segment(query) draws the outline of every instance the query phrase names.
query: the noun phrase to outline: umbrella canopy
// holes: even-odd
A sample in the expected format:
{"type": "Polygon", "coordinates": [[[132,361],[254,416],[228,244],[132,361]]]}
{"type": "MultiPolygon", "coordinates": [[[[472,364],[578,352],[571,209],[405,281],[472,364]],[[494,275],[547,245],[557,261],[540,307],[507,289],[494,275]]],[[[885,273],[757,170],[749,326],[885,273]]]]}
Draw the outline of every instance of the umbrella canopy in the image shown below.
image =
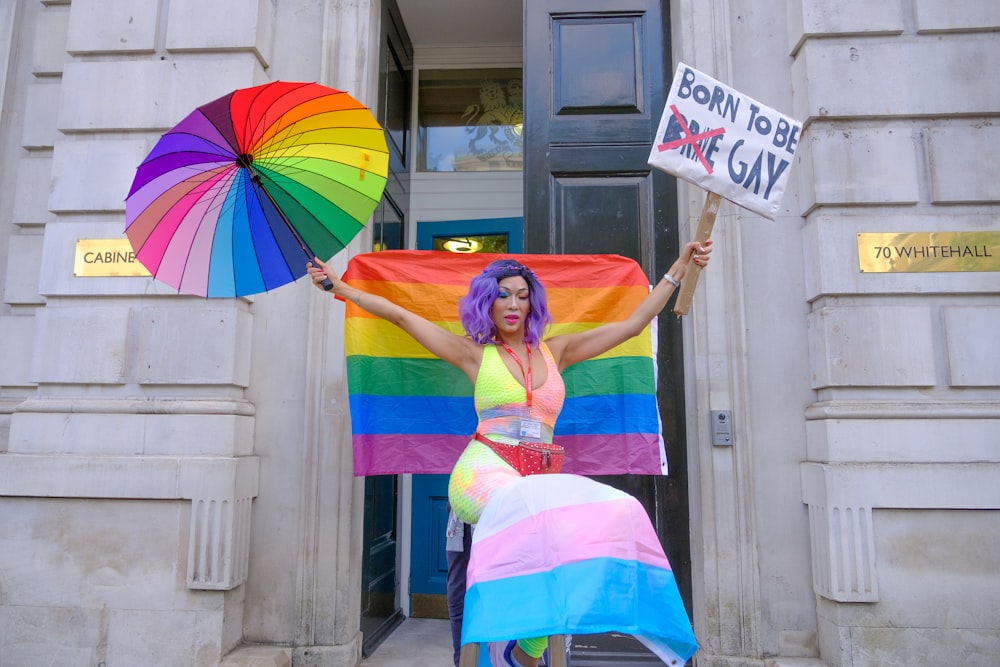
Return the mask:
{"type": "Polygon", "coordinates": [[[165,134],[138,168],[126,201],[126,232],[138,259],[156,279],[188,294],[212,297],[233,297],[263,292],[293,281],[305,274],[305,262],[314,257],[328,259],[344,247],[363,227],[380,201],[388,169],[388,153],[383,130],[368,109],[348,94],[313,83],[275,82],[235,91],[198,108],[165,134]]]}

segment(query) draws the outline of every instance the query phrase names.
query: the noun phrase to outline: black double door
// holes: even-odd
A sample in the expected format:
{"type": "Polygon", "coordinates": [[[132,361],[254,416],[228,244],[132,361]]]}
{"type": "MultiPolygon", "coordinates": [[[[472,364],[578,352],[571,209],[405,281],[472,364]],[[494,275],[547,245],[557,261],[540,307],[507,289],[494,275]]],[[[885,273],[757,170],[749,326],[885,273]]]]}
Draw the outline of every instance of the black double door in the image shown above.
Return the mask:
{"type": "MultiPolygon", "coordinates": [[[[524,0],[524,251],[558,254],[616,253],[636,260],[654,283],[669,267],[678,252],[675,182],[646,163],[664,103],[670,77],[668,7],[659,0],[524,0]]],[[[672,566],[686,606],[691,610],[691,577],[680,325],[668,312],[660,317],[658,328],[658,396],[670,470],[669,476],[618,476],[598,478],[637,497],[652,518],[672,566]]],[[[366,494],[362,626],[366,656],[401,619],[397,570],[398,486],[396,477],[366,479],[366,494]]],[[[383,98],[397,101],[381,110],[390,135],[398,135],[399,168],[388,189],[396,214],[380,232],[392,231],[402,240],[408,214],[406,174],[410,91],[409,43],[393,0],[386,0],[383,9],[383,98]]],[[[631,637],[602,635],[574,638],[573,667],[661,664],[631,637]]]]}

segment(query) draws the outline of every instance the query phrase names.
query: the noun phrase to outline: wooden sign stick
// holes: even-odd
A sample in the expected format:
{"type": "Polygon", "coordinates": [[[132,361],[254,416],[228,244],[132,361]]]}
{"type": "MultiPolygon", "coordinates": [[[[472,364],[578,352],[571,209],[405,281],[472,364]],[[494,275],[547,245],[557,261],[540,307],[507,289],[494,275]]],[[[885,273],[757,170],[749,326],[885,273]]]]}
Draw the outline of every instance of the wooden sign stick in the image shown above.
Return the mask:
{"type": "MultiPolygon", "coordinates": [[[[674,313],[679,317],[688,313],[701,270],[700,266],[691,261],[688,266],[674,305],[674,313]]],[[[708,191],[694,239],[702,244],[710,238],[722,199],[721,195],[708,191]]]]}

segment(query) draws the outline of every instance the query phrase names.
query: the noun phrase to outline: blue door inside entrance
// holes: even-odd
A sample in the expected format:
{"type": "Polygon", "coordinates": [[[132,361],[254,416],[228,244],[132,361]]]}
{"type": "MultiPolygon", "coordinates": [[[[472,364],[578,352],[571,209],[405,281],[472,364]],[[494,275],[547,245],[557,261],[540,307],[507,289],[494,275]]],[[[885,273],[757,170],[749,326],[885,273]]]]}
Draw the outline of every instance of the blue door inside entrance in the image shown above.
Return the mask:
{"type": "MultiPolygon", "coordinates": [[[[445,535],[447,519],[447,491],[448,475],[414,475],[412,484],[411,557],[410,587],[412,616],[426,616],[447,617],[445,602],[447,566],[445,551],[445,535]]],[[[523,251],[523,217],[484,219],[417,223],[417,248],[421,250],[443,250],[462,253],[481,252],[519,253],[523,251]]],[[[449,415],[441,415],[440,419],[448,419],[449,415]]]]}

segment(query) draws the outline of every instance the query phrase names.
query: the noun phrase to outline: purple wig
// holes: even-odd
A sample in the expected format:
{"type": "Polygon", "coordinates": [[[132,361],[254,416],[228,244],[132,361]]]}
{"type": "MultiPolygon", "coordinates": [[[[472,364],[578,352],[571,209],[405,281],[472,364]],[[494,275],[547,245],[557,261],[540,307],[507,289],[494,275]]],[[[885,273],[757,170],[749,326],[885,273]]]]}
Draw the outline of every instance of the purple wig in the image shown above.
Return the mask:
{"type": "Polygon", "coordinates": [[[522,276],[528,284],[530,307],[525,326],[525,339],[530,345],[537,346],[552,318],[548,310],[546,296],[544,288],[533,272],[527,267],[514,260],[505,259],[491,262],[482,272],[470,281],[468,294],[462,298],[459,304],[460,319],[466,332],[472,339],[481,344],[486,344],[495,338],[497,331],[491,316],[492,305],[499,295],[499,281],[504,278],[515,276],[522,276]]]}

